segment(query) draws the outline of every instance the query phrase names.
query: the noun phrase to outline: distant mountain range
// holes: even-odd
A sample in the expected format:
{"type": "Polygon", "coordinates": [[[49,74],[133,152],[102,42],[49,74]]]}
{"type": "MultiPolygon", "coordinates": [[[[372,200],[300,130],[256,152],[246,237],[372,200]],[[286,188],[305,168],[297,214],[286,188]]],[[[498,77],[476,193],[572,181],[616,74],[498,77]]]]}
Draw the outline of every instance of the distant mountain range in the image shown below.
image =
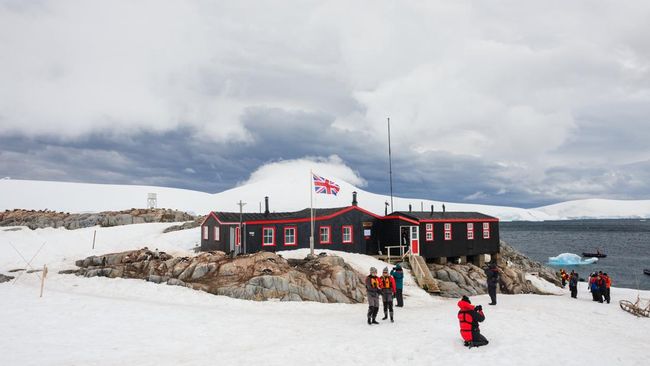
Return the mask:
{"type": "MultiPolygon", "coordinates": [[[[45,209],[68,212],[91,212],[110,211],[147,207],[148,193],[156,193],[157,207],[181,210],[200,215],[212,211],[226,211],[239,212],[238,201],[245,202],[244,212],[259,212],[264,210],[264,197],[269,196],[270,211],[296,211],[310,206],[310,182],[306,179],[294,179],[284,176],[272,176],[215,194],[181,189],[147,186],[76,183],[6,179],[0,180],[0,210],[15,209],[19,208],[40,210],[45,209]]],[[[531,209],[435,201],[413,198],[394,197],[395,210],[408,211],[410,204],[413,211],[430,210],[441,211],[443,203],[448,211],[476,211],[497,217],[504,221],[531,221],[588,218],[650,218],[650,200],[618,200],[590,199],[571,201],[531,209]]],[[[390,202],[390,197],[365,191],[335,177],[331,177],[341,186],[338,196],[314,194],[314,206],[323,208],[349,206],[352,200],[352,192],[356,191],[359,206],[380,215],[384,214],[385,202],[390,202]]]]}

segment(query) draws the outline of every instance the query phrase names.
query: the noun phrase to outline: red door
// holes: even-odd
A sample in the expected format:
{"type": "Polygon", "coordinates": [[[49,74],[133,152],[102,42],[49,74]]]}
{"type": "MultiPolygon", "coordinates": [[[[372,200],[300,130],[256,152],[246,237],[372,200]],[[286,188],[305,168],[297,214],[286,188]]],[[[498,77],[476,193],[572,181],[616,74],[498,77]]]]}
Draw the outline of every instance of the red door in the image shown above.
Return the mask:
{"type": "Polygon", "coordinates": [[[417,226],[411,226],[410,229],[410,235],[411,253],[415,255],[419,255],[419,227],[417,226]]]}

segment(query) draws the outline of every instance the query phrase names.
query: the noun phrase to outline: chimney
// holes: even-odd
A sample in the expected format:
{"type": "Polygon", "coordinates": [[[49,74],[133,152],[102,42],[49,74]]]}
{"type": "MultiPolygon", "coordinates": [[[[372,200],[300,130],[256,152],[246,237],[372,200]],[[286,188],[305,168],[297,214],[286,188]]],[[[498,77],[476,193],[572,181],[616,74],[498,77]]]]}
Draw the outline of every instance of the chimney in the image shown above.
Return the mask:
{"type": "Polygon", "coordinates": [[[358,202],[357,201],[357,193],[358,192],[354,191],[352,193],[353,200],[352,198],[352,204],[353,206],[357,206],[358,202]]]}
{"type": "Polygon", "coordinates": [[[444,203],[442,206],[442,210],[443,214],[447,211],[446,210],[444,203]]]}
{"type": "Polygon", "coordinates": [[[265,209],[264,214],[267,215],[269,214],[269,197],[267,196],[265,196],[265,209]]]}
{"type": "Polygon", "coordinates": [[[431,208],[431,214],[435,213],[434,212],[434,206],[432,203],[431,208]]]}
{"type": "Polygon", "coordinates": [[[413,205],[409,204],[409,212],[413,211],[412,210],[412,206],[413,205]]]}
{"type": "Polygon", "coordinates": [[[385,216],[389,215],[388,214],[388,209],[389,203],[387,202],[385,202],[385,216]]]}

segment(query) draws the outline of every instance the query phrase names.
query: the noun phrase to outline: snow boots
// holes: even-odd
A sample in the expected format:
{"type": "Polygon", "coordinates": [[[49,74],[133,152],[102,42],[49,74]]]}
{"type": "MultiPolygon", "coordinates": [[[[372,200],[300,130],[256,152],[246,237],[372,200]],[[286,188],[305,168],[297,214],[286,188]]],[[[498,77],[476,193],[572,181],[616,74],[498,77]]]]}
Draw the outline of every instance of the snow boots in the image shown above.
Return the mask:
{"type": "Polygon", "coordinates": [[[369,325],[374,324],[378,324],[380,323],[376,321],[376,319],[379,309],[378,307],[369,307],[367,317],[367,321],[369,325]]]}

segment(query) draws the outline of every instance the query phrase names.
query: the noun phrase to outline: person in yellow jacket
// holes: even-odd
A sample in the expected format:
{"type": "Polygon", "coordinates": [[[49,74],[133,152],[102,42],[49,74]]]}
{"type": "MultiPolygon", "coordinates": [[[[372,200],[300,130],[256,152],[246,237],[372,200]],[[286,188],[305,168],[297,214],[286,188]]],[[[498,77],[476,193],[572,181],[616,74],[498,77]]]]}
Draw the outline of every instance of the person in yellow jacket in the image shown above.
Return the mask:
{"type": "Polygon", "coordinates": [[[393,297],[396,292],[396,288],[395,279],[390,275],[387,266],[383,271],[382,275],[379,280],[379,285],[381,292],[383,303],[384,316],[381,320],[387,320],[389,313],[391,322],[394,322],[393,303],[393,297]]]}

